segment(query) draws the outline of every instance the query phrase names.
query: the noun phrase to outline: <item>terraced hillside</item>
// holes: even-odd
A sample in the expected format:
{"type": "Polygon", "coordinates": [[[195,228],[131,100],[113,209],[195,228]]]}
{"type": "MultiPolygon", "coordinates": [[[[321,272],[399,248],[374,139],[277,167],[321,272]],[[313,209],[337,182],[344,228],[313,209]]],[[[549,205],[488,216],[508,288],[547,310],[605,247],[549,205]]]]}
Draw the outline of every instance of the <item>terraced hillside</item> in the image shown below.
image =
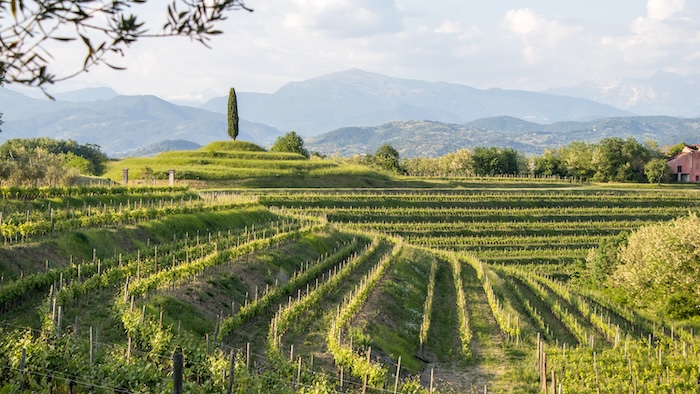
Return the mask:
{"type": "Polygon", "coordinates": [[[116,182],[122,182],[122,169],[129,169],[130,185],[163,185],[168,183],[169,170],[174,169],[177,184],[201,187],[331,187],[339,186],[350,187],[371,187],[391,185],[395,183],[391,177],[365,166],[344,164],[331,160],[309,159],[299,154],[282,152],[268,152],[254,144],[242,141],[222,141],[211,143],[195,151],[183,151],[165,152],[152,157],[129,158],[108,163],[106,177],[116,182]]]}
{"type": "Polygon", "coordinates": [[[4,246],[0,255],[1,389],[10,392],[174,392],[176,354],[184,354],[183,379],[184,392],[538,392],[546,387],[551,392],[695,392],[699,374],[700,340],[692,323],[663,320],[623,306],[598,291],[576,285],[586,255],[599,241],[638,227],[697,211],[700,203],[697,190],[673,188],[619,189],[545,182],[463,180],[470,188],[428,189],[256,189],[198,192],[182,188],[150,189],[129,188],[6,192],[2,201],[4,246]]]}

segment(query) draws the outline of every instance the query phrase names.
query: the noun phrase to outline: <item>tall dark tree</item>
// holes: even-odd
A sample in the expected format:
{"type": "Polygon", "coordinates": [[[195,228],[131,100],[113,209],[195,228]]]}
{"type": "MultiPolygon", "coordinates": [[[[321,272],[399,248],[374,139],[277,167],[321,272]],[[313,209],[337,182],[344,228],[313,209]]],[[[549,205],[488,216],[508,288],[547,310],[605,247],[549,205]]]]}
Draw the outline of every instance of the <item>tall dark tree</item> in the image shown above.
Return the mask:
{"type": "Polygon", "coordinates": [[[162,3],[166,4],[165,24],[161,21],[151,21],[147,24],[143,19],[132,13],[127,13],[132,6],[149,2],[146,0],[11,0],[0,2],[0,16],[2,20],[2,39],[0,43],[0,62],[5,68],[7,82],[40,87],[69,78],[86,71],[92,66],[103,63],[114,68],[110,63],[113,55],[122,55],[126,48],[140,39],[150,37],[187,36],[206,45],[211,36],[222,33],[215,26],[225,20],[227,11],[243,9],[251,11],[242,0],[175,0],[162,3]],[[59,51],[55,45],[44,45],[50,42],[83,47],[85,57],[81,67],[65,75],[58,76],[52,72],[54,63],[60,61],[53,55],[59,51]],[[148,28],[154,24],[163,28],[160,32],[151,32],[148,28]]]}
{"type": "Polygon", "coordinates": [[[231,87],[229,92],[228,107],[228,135],[235,141],[239,133],[239,119],[237,105],[237,101],[235,89],[231,87]]]}

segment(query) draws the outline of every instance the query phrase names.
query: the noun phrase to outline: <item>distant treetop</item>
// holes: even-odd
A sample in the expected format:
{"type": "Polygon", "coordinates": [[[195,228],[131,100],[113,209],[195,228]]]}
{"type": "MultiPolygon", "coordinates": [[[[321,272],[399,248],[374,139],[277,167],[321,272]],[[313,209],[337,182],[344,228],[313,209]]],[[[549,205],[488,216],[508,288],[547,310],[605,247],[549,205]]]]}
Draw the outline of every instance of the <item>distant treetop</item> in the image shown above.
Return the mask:
{"type": "Polygon", "coordinates": [[[305,148],[303,139],[296,132],[292,131],[282,136],[278,137],[274,144],[270,149],[270,152],[284,152],[297,153],[309,158],[309,151],[305,148]]]}

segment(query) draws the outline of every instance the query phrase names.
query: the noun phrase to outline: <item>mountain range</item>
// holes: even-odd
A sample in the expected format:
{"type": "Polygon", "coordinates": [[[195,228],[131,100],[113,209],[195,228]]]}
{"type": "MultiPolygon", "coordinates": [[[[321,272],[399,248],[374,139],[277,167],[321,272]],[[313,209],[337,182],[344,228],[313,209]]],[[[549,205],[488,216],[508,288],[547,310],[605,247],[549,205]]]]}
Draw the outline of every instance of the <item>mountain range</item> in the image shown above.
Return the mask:
{"type": "Polygon", "coordinates": [[[578,97],[609,105],[641,115],[652,116],[662,115],[684,117],[700,117],[700,74],[683,77],[675,74],[663,72],[659,72],[649,78],[643,79],[628,78],[611,82],[597,82],[589,81],[572,88],[560,88],[547,90],[546,93],[578,97]]]}
{"type": "MultiPolygon", "coordinates": [[[[154,96],[131,96],[111,95],[105,90],[87,90],[66,94],[62,100],[60,95],[56,95],[56,101],[32,98],[7,89],[0,89],[0,107],[3,113],[1,140],[46,136],[59,139],[73,139],[80,143],[98,144],[109,156],[118,157],[129,155],[141,148],[167,140],[184,140],[203,145],[210,142],[227,138],[225,115],[197,108],[176,105],[154,96]],[[93,101],[88,97],[100,97],[93,101]]],[[[277,129],[241,119],[239,138],[269,145],[281,134],[277,129]]]]}
{"type": "MultiPolygon", "coordinates": [[[[293,130],[303,136],[314,136],[346,126],[373,126],[396,120],[430,120],[449,123],[463,123],[481,118],[507,115],[534,122],[547,123],[568,120],[587,120],[616,116],[628,116],[632,113],[589,100],[527,91],[495,89],[481,90],[462,85],[440,82],[430,82],[395,78],[351,68],[346,71],[324,75],[304,81],[288,83],[274,93],[238,93],[238,102],[240,115],[250,121],[267,124],[281,130],[288,131],[293,130]]],[[[218,97],[207,102],[201,108],[223,113],[226,109],[227,97],[218,97]]]]}
{"type": "MultiPolygon", "coordinates": [[[[691,113],[697,100],[692,94],[699,85],[693,77],[682,78],[668,74],[659,74],[648,80],[628,80],[606,90],[607,95],[596,94],[603,89],[591,83],[575,88],[548,91],[543,93],[500,89],[477,89],[458,84],[401,79],[354,69],[284,85],[274,93],[238,92],[241,138],[267,147],[285,132],[293,130],[304,136],[310,149],[326,153],[350,154],[371,152],[382,143],[393,143],[403,155],[438,155],[461,148],[486,145],[509,146],[525,152],[540,153],[544,148],[560,146],[574,139],[594,140],[608,136],[634,136],[639,139],[652,138],[662,143],[699,142],[697,120],[666,117],[639,117],[636,113],[649,114],[669,106],[668,112],[678,116],[691,113]],[[627,93],[642,85],[654,87],[654,92],[665,91],[661,99],[653,100],[661,93],[639,95],[635,102],[627,93]]],[[[108,88],[95,88],[56,94],[56,101],[30,97],[3,87],[0,91],[0,109],[3,121],[0,141],[12,138],[45,136],[99,145],[111,157],[152,154],[175,147],[192,147],[227,138],[226,119],[227,97],[215,97],[198,108],[175,104],[154,96],[123,96],[108,88]]]]}
{"type": "Polygon", "coordinates": [[[485,118],[463,124],[453,124],[430,121],[396,121],[373,127],[353,127],[343,128],[319,136],[308,138],[306,146],[311,150],[333,155],[348,156],[373,152],[384,143],[389,143],[404,157],[435,157],[467,147],[484,146],[510,147],[527,154],[541,154],[545,149],[563,146],[575,140],[591,142],[607,137],[634,138],[641,142],[650,139],[661,145],[671,145],[683,141],[700,141],[700,119],[684,119],[669,117],[632,117],[608,118],[584,122],[561,122],[545,125],[505,116],[490,118],[485,118]]]}

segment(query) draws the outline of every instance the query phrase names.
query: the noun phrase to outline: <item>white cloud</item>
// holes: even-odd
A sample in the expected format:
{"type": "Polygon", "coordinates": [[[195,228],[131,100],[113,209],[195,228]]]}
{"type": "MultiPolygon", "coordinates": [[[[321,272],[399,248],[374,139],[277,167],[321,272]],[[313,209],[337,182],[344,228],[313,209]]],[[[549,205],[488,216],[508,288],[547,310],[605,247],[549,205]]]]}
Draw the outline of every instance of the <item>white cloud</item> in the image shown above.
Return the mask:
{"type": "Polygon", "coordinates": [[[602,37],[601,42],[601,49],[617,60],[617,67],[627,69],[648,69],[648,75],[658,70],[677,70],[686,68],[693,59],[688,58],[688,54],[698,51],[697,31],[699,27],[698,23],[685,13],[685,0],[647,0],[647,15],[635,18],[629,27],[628,34],[602,37]]]}
{"type": "Polygon", "coordinates": [[[315,30],[331,36],[345,38],[372,36],[378,34],[398,32],[402,29],[402,19],[401,14],[394,0],[296,0],[288,11],[284,21],[284,26],[292,29],[315,30]]]}
{"type": "MultiPolygon", "coordinates": [[[[128,67],[128,72],[115,72],[106,67],[97,68],[79,78],[82,83],[113,86],[125,93],[152,93],[168,96],[199,92],[208,87],[224,95],[230,85],[239,91],[272,92],[284,84],[354,67],[399,77],[455,82],[483,88],[493,87],[535,89],[576,85],[586,80],[649,76],[659,70],[697,73],[700,68],[699,5],[681,0],[648,0],[633,2],[591,0],[584,5],[571,2],[537,2],[538,8],[516,5],[536,2],[489,2],[477,7],[447,0],[424,2],[408,0],[248,0],[255,13],[233,12],[221,27],[224,33],[210,41],[212,50],[184,39],[143,40],[131,47],[124,58],[116,58],[114,63],[128,67]]],[[[85,55],[77,50],[66,55],[81,61],[85,55]]],[[[153,4],[155,16],[162,15],[163,5],[153,4]]],[[[59,64],[65,69],[69,64],[62,60],[59,64]]]]}
{"type": "Polygon", "coordinates": [[[452,34],[461,33],[462,29],[460,23],[449,20],[445,20],[441,25],[434,30],[434,32],[442,34],[452,34]]]}
{"type": "Polygon", "coordinates": [[[503,26],[512,33],[523,36],[531,33],[538,29],[543,23],[543,19],[532,10],[528,8],[525,9],[509,10],[506,14],[503,20],[503,26]]]}
{"type": "MultiPolygon", "coordinates": [[[[438,34],[443,35],[451,35],[456,36],[459,40],[463,41],[472,40],[480,36],[483,32],[478,26],[474,25],[467,28],[463,28],[459,22],[455,22],[451,20],[445,20],[436,28],[433,31],[438,34]]],[[[422,32],[425,30],[418,30],[422,32]]]]}
{"type": "Polygon", "coordinates": [[[683,12],[685,7],[685,0],[648,0],[646,7],[648,17],[653,20],[662,20],[667,19],[676,14],[683,12]]]}
{"type": "Polygon", "coordinates": [[[576,33],[580,31],[578,27],[565,25],[554,19],[545,19],[533,10],[528,8],[507,11],[501,23],[502,28],[521,40],[522,44],[521,54],[526,63],[531,65],[546,61],[551,61],[553,57],[557,57],[569,51],[572,39],[576,33]]]}

